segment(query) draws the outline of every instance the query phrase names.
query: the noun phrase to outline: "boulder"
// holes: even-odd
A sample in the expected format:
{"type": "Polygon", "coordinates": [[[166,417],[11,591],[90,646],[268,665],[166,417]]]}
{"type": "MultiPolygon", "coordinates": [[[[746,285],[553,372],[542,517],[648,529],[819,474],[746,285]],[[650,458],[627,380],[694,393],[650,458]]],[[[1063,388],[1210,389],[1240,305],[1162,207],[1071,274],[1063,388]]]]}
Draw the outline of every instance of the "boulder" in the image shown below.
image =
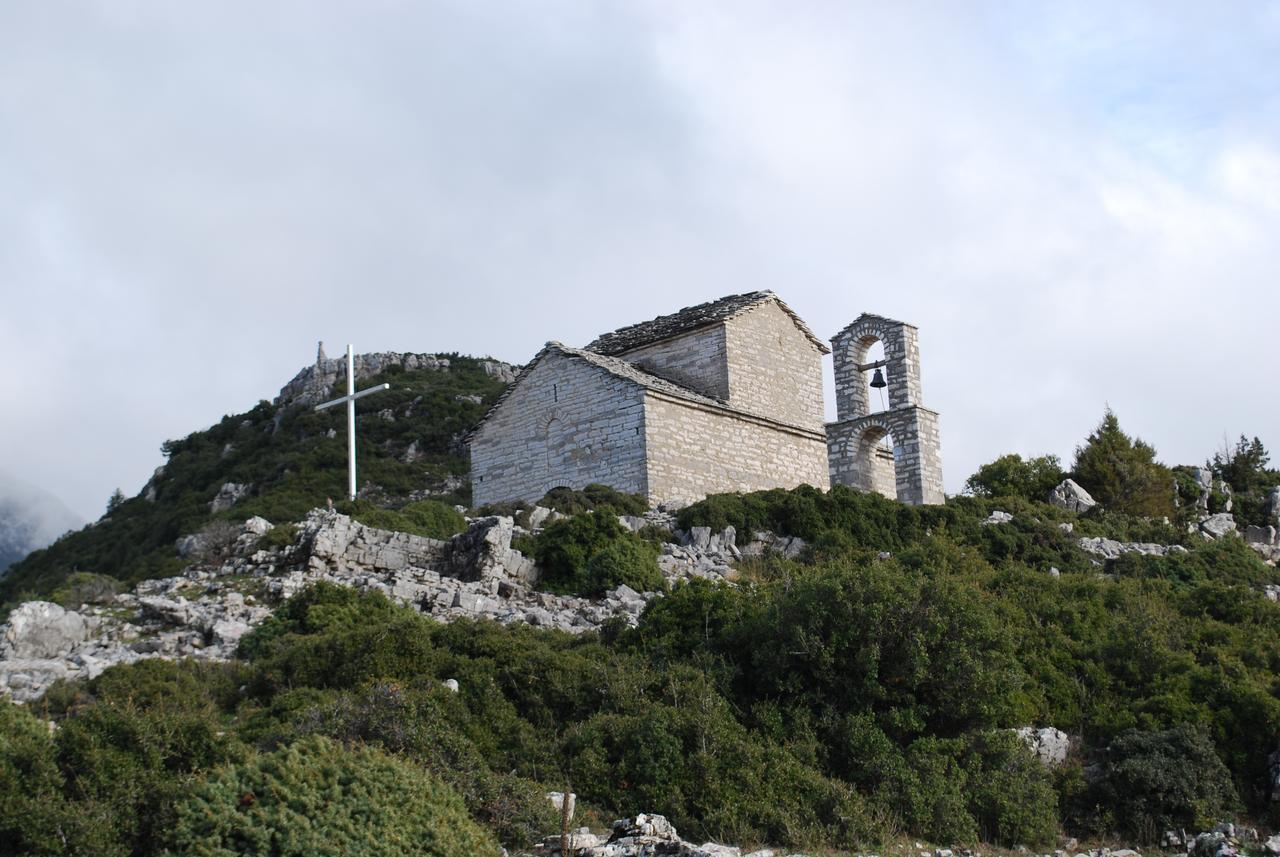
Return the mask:
{"type": "Polygon", "coordinates": [[[1096,501],[1091,497],[1087,491],[1072,479],[1066,478],[1051,491],[1048,500],[1051,504],[1068,511],[1078,514],[1085,513],[1097,505],[1096,501]]]}
{"type": "Polygon", "coordinates": [[[1276,486],[1271,489],[1268,494],[1266,510],[1266,521],[1280,529],[1280,486],[1276,486]]]}
{"type": "Polygon", "coordinates": [[[244,532],[254,536],[261,537],[274,528],[274,525],[266,519],[259,516],[255,516],[246,520],[243,525],[244,532]]]}
{"type": "Polygon", "coordinates": [[[1207,538],[1219,539],[1236,530],[1236,523],[1232,515],[1224,512],[1206,517],[1199,522],[1199,529],[1207,538]]]}
{"type": "Polygon", "coordinates": [[[1070,748],[1070,739],[1066,733],[1054,727],[1037,728],[1029,726],[1014,729],[1015,734],[1019,737],[1044,765],[1051,767],[1059,765],[1066,761],[1070,748]]]}
{"type": "Polygon", "coordinates": [[[79,644],[87,640],[96,628],[95,620],[47,601],[31,601],[22,604],[11,612],[0,636],[0,647],[6,657],[21,659],[46,659],[63,657],[79,644]]]}
{"type": "Polygon", "coordinates": [[[1269,837],[1262,845],[1263,854],[1267,857],[1280,857],[1280,834],[1269,837]]]}
{"type": "Polygon", "coordinates": [[[1009,523],[1014,520],[1013,514],[999,510],[994,510],[987,519],[982,522],[983,525],[995,525],[1009,523]]]}

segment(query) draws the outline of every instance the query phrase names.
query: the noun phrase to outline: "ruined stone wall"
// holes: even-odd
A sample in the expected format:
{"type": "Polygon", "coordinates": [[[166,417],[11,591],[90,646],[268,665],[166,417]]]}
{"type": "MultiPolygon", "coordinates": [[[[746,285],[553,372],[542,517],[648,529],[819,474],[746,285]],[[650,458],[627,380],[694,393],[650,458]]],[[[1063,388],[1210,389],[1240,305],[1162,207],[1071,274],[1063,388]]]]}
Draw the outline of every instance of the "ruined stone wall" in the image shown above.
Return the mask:
{"type": "Polygon", "coordinates": [[[584,362],[552,352],[536,364],[471,439],[473,503],[477,505],[515,499],[536,500],[554,486],[581,488],[590,483],[604,483],[626,492],[643,493],[647,489],[644,450],[644,406],[642,389],[584,362]]]}
{"type": "Polygon", "coordinates": [[[726,322],[729,389],[728,404],[735,408],[762,415],[784,423],[821,431],[824,423],[822,351],[794,325],[793,318],[771,300],[726,322]]]}
{"type": "Polygon", "coordinates": [[[826,440],[822,433],[797,430],[788,431],[772,424],[693,404],[664,398],[650,393],[646,398],[645,413],[648,453],[648,492],[650,504],[672,503],[681,505],[698,500],[710,493],[751,491],[772,488],[791,488],[806,483],[826,490],[829,484],[826,440]]]}
{"type": "Polygon", "coordinates": [[[622,359],[650,373],[715,399],[724,400],[729,396],[729,381],[727,365],[725,325],[720,324],[693,331],[618,355],[622,359]]]}

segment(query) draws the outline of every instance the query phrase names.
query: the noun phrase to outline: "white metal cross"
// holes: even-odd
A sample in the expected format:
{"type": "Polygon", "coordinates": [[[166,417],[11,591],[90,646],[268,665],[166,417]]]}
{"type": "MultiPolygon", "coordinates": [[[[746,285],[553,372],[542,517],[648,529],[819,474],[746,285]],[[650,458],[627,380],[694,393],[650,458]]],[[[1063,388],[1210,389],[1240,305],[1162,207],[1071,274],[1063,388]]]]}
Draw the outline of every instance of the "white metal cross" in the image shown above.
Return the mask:
{"type": "Polygon", "coordinates": [[[371,394],[388,389],[390,385],[386,383],[365,389],[356,394],[355,389],[354,360],[352,344],[347,344],[347,395],[315,406],[314,410],[319,411],[343,403],[347,404],[348,463],[349,477],[349,499],[355,501],[357,492],[356,469],[355,414],[355,400],[371,394]]]}

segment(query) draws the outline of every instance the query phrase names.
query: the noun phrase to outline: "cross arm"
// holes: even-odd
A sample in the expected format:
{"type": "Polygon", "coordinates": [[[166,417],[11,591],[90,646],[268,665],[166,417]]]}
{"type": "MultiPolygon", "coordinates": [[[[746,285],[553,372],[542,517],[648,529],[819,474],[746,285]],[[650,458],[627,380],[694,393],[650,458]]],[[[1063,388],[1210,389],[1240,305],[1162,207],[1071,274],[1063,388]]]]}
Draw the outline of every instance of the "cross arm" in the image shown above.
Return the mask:
{"type": "Polygon", "coordinates": [[[389,383],[383,384],[374,386],[350,395],[341,397],[315,406],[314,410],[319,411],[340,404],[355,400],[371,394],[391,388],[389,383]]]}

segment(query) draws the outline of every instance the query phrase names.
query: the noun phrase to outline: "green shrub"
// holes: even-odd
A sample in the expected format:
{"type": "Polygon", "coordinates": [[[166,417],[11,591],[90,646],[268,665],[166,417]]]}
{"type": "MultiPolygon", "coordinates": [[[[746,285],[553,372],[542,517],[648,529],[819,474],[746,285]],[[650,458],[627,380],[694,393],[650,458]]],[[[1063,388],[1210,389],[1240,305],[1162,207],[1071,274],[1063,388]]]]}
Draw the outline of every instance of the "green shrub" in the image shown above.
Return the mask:
{"type": "Polygon", "coordinates": [[[88,685],[93,703],[78,706],[61,722],[55,738],[59,768],[69,773],[68,794],[72,816],[83,821],[84,836],[95,843],[90,853],[131,854],[149,853],[162,832],[170,829],[175,801],[181,799],[201,772],[238,757],[244,749],[234,737],[226,736],[210,693],[218,685],[209,679],[213,672],[190,665],[149,660],[134,665],[113,667],[88,685]]]}
{"type": "Polygon", "coordinates": [[[424,683],[376,682],[359,691],[345,692],[321,704],[296,712],[293,726],[298,734],[321,734],[349,745],[357,743],[375,745],[389,752],[412,759],[455,789],[462,797],[473,818],[494,831],[505,845],[523,847],[558,827],[559,817],[545,797],[546,788],[513,774],[492,771],[484,755],[465,732],[473,720],[464,700],[437,680],[428,678],[424,683]]]}
{"type": "Polygon", "coordinates": [[[297,536],[298,529],[295,523],[285,523],[275,525],[257,540],[256,548],[260,550],[272,550],[287,549],[293,546],[297,536]]]}
{"type": "Polygon", "coordinates": [[[68,577],[62,585],[52,593],[49,600],[70,609],[76,609],[85,604],[99,604],[111,602],[116,595],[126,588],[124,583],[114,578],[105,575],[88,572],[76,572],[68,577]]]}
{"type": "Polygon", "coordinates": [[[501,851],[491,835],[469,818],[459,796],[434,776],[412,764],[370,748],[347,749],[324,737],[314,737],[215,771],[178,806],[170,841],[175,852],[202,857],[245,855],[312,857],[317,854],[429,855],[436,857],[496,855],[501,851]]]}
{"type": "Polygon", "coordinates": [[[24,707],[0,699],[0,844],[0,854],[58,855],[64,853],[67,845],[62,791],[63,777],[57,766],[54,744],[48,726],[37,719],[24,707]]]}
{"type": "Polygon", "coordinates": [[[554,488],[541,498],[536,505],[553,509],[567,515],[577,515],[610,507],[616,514],[642,516],[648,511],[648,503],[641,494],[627,494],[605,485],[592,483],[579,490],[562,487],[554,488]]]}
{"type": "Polygon", "coordinates": [[[1007,731],[979,732],[971,736],[966,763],[967,805],[976,822],[981,840],[1011,847],[1016,845],[1045,846],[1054,842],[1058,828],[1057,801],[1051,774],[1014,733],[1007,731]]]}
{"type": "Polygon", "coordinates": [[[1112,814],[1117,831],[1145,843],[1157,841],[1163,830],[1180,828],[1203,830],[1230,816],[1239,803],[1230,773],[1217,754],[1212,742],[1203,730],[1190,725],[1154,732],[1131,732],[1115,740],[1107,749],[1103,775],[1092,796],[1097,806],[1104,807],[1112,814]]]}
{"type": "Polygon", "coordinates": [[[551,591],[584,595],[598,595],[623,583],[640,592],[660,589],[663,580],[657,565],[658,550],[653,544],[628,531],[610,509],[595,513],[586,513],[553,522],[536,537],[532,549],[542,573],[541,585],[551,591]]]}
{"type": "Polygon", "coordinates": [[[254,660],[267,654],[276,640],[289,634],[313,635],[337,628],[352,628],[368,624],[379,624],[395,611],[395,606],[379,592],[362,593],[350,587],[320,581],[295,594],[249,634],[242,638],[238,647],[238,653],[241,657],[254,660]]]}
{"type": "Polygon", "coordinates": [[[981,466],[965,483],[965,490],[974,495],[984,497],[1018,497],[1033,501],[1045,501],[1053,488],[1066,476],[1056,455],[1047,455],[1024,460],[1019,454],[1008,454],[1000,457],[990,463],[981,466]]]}
{"type": "Polygon", "coordinates": [[[446,540],[466,529],[465,517],[453,507],[436,500],[422,500],[394,510],[373,507],[363,501],[357,501],[352,516],[359,522],[371,527],[407,533],[442,540],[446,540]]]}

